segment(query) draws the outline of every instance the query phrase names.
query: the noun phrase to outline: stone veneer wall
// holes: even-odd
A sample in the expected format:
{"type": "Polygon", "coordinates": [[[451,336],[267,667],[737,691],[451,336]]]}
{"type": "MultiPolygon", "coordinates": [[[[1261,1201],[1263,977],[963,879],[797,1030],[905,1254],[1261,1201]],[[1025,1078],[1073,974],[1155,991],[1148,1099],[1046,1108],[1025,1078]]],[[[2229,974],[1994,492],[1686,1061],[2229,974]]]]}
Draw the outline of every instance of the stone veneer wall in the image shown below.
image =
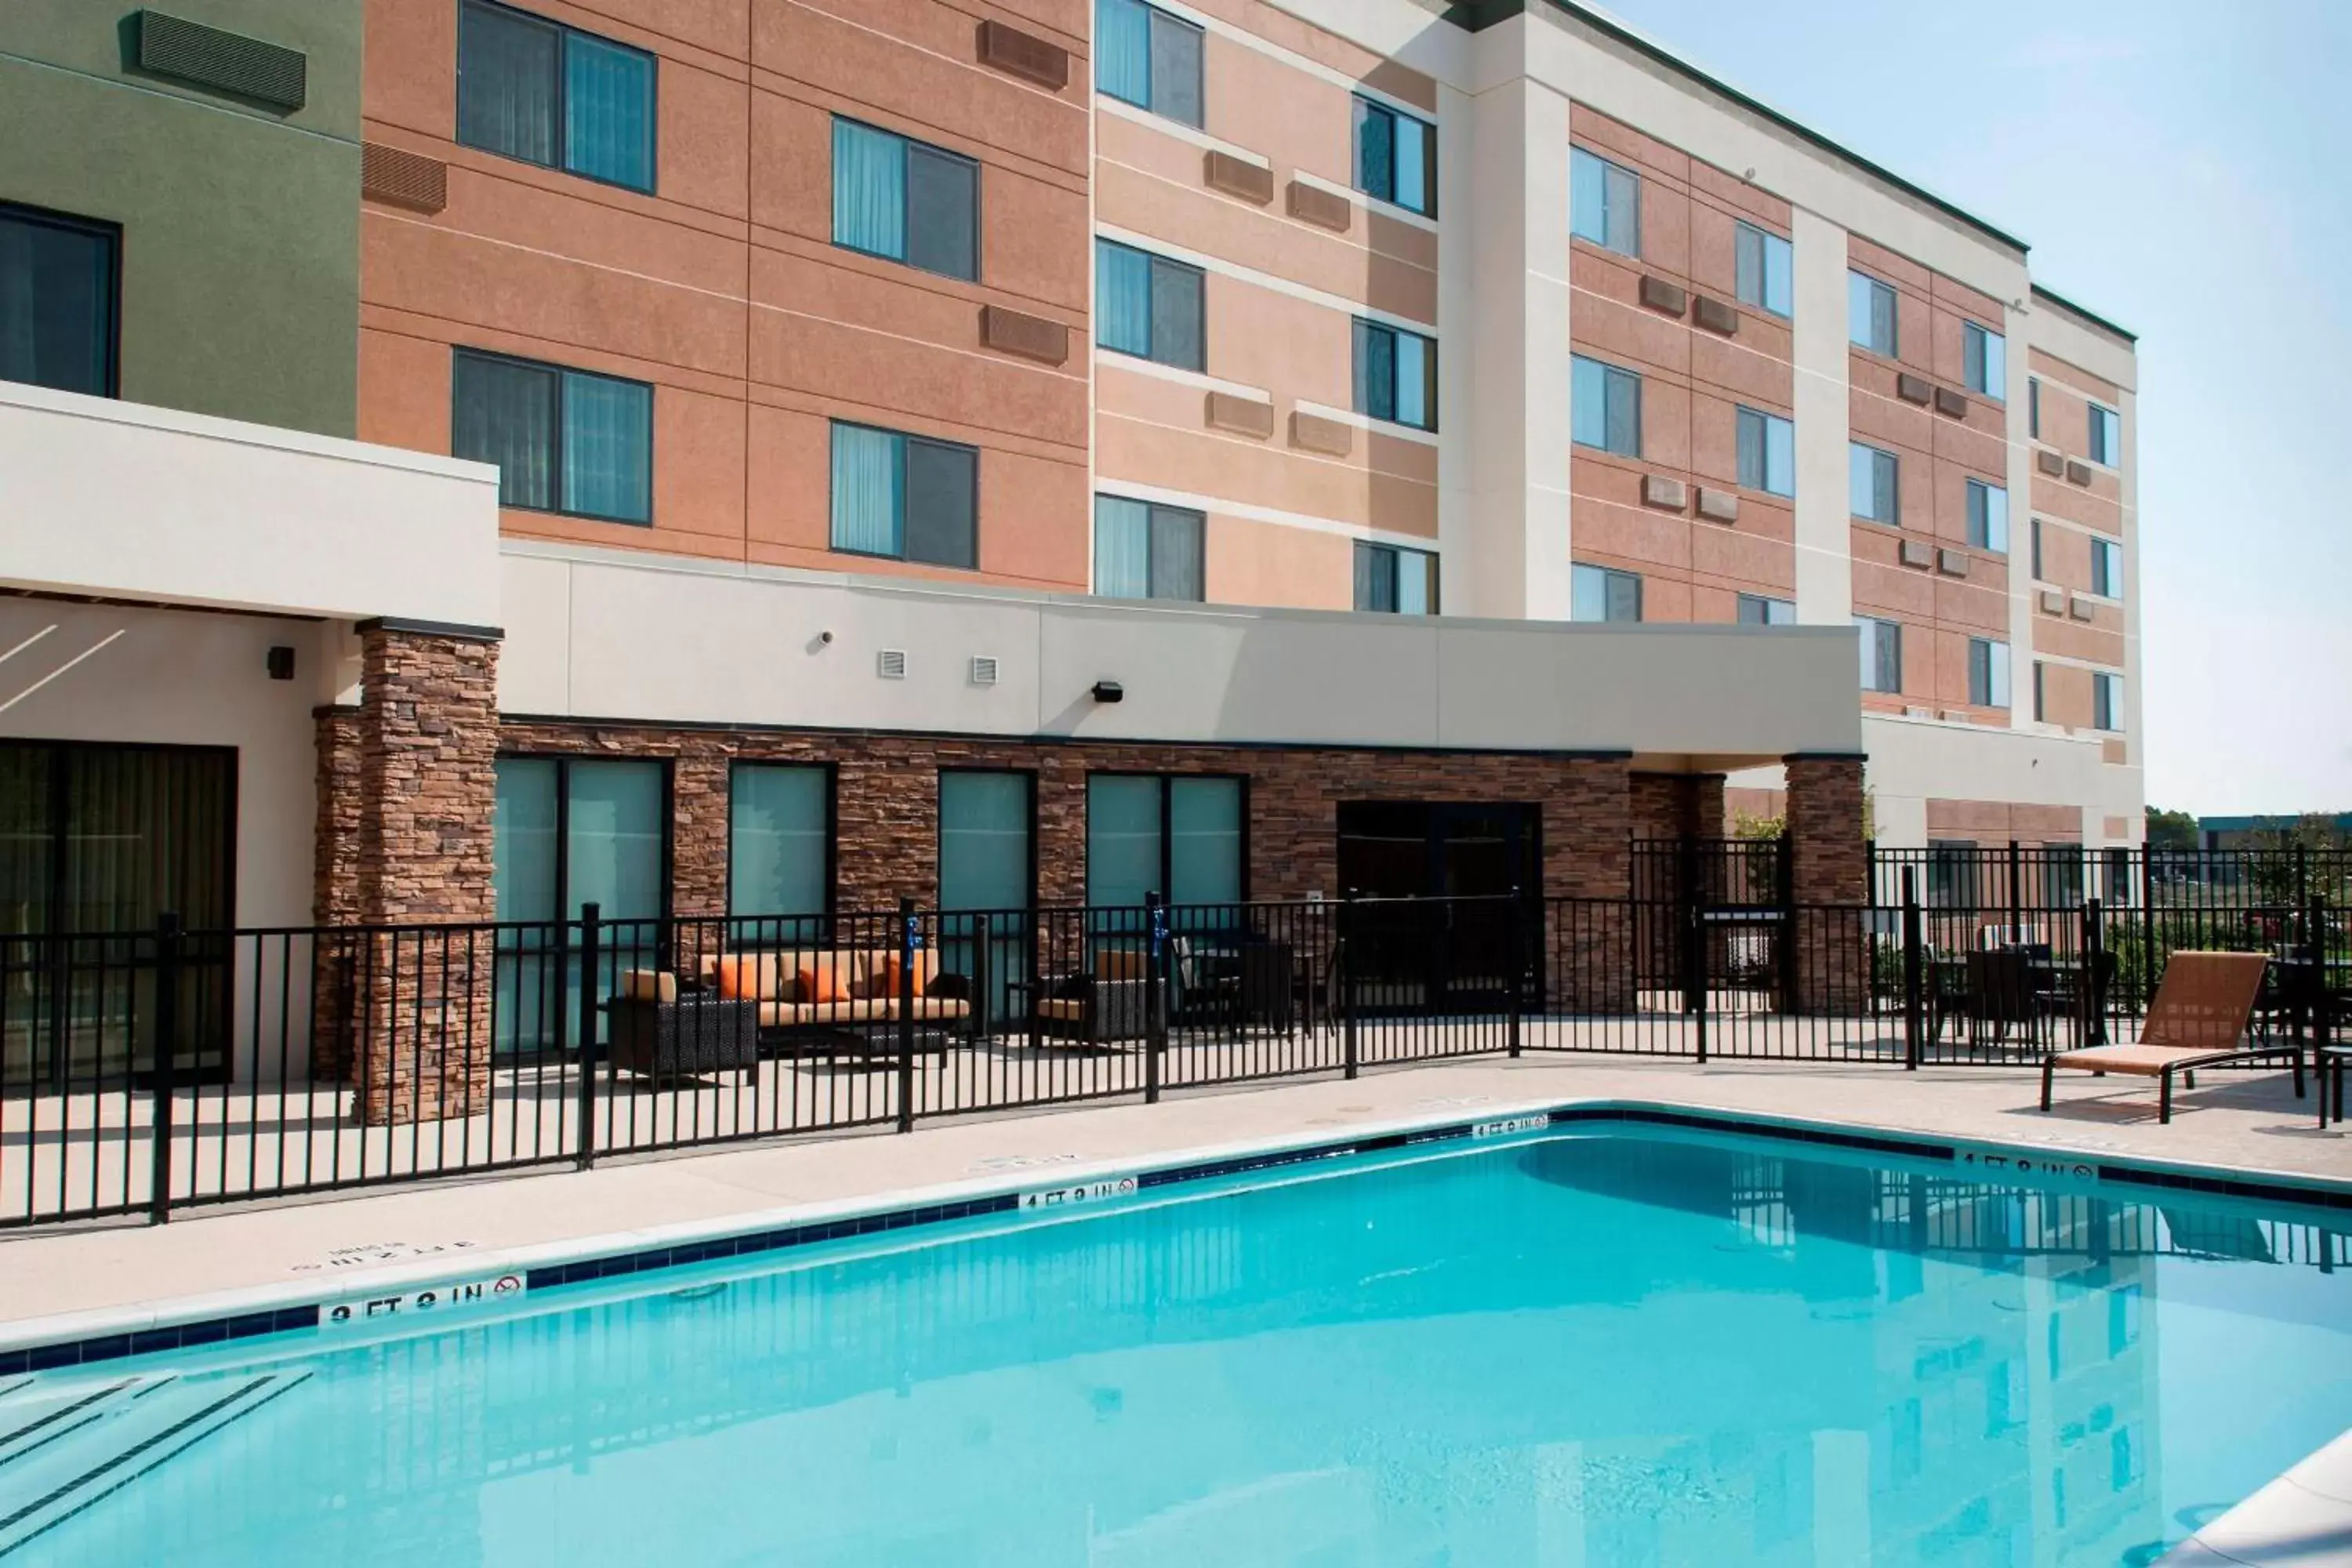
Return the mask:
{"type": "Polygon", "coordinates": [[[1631,773],[1630,812],[1633,837],[1638,839],[1669,839],[1690,836],[1714,838],[1727,833],[1724,807],[1725,776],[1719,773],[1674,774],[1637,772],[1631,773]]]}
{"type": "Polygon", "coordinates": [[[1859,756],[1797,756],[1786,761],[1787,809],[1793,897],[1800,909],[1798,984],[1794,1003],[1798,1007],[1845,1012],[1866,998],[1869,977],[1868,940],[1859,918],[1850,909],[1821,906],[1858,906],[1869,900],[1868,847],[1864,836],[1864,759],[1859,756]]]}
{"type": "MultiPolygon", "coordinates": [[[[326,708],[317,715],[320,794],[314,879],[315,918],[324,926],[470,925],[494,918],[492,817],[499,732],[496,634],[362,623],[362,700],[357,709],[326,708]]],[[[357,1074],[360,1116],[373,1125],[478,1114],[489,1103],[493,957],[488,941],[474,931],[341,931],[319,942],[313,1065],[336,1078],[357,1074]]]]}
{"type": "Polygon", "coordinates": [[[1087,774],[1096,771],[1235,774],[1247,778],[1248,895],[1258,900],[1337,896],[1337,804],[1345,799],[1530,801],[1540,806],[1547,893],[1596,899],[1623,898],[1629,886],[1629,773],[1622,755],[1465,753],[1090,742],[1037,742],[775,731],[729,731],[530,721],[504,724],[500,748],[508,752],[669,759],[673,805],[672,905],[679,916],[725,912],[730,769],[734,761],[824,763],[835,769],[836,905],[843,910],[887,910],[902,896],[928,904],[937,897],[937,772],[948,768],[1002,768],[1035,774],[1039,897],[1045,903],[1081,902],[1085,895],[1087,774]]]}

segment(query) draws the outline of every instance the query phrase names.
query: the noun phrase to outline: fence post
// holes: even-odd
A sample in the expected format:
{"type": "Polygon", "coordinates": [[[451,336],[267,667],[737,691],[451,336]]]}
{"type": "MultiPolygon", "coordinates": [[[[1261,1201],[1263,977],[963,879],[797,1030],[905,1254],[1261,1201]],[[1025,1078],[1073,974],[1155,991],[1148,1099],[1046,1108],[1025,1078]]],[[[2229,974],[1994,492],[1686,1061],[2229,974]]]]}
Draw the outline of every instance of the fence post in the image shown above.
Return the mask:
{"type": "Polygon", "coordinates": [[[1707,983],[1709,978],[1705,930],[1699,903],[1695,898],[1686,905],[1684,930],[1685,1011],[1696,1016],[1696,1061],[1706,1064],[1708,1054],[1707,983]]]}
{"type": "MultiPolygon", "coordinates": [[[[2306,994],[2306,1005],[2297,1007],[2299,1031],[2315,1046],[2321,1044],[2326,1009],[2326,982],[2324,897],[2314,896],[2304,902],[2305,948],[2311,978],[2306,994]]],[[[2323,1084],[2321,1091],[2324,1106],[2326,1090],[2323,1084]]]]}
{"type": "Polygon", "coordinates": [[[1904,1005],[1906,1070],[1915,1070],[1920,1066],[1925,1047],[1925,978],[1921,910],[1917,900],[1916,869],[1906,867],[1901,876],[1904,1005]]]}
{"type": "Polygon", "coordinates": [[[1507,1047],[1508,1058],[1517,1058],[1522,1052],[1522,986],[1526,963],[1525,911],[1520,888],[1512,888],[1508,924],[1508,969],[1507,978],[1508,1003],[1507,1047]]]}
{"type": "Polygon", "coordinates": [[[597,1025],[601,960],[601,903],[590,902],[583,905],[579,952],[582,978],[578,1028],[577,1059],[580,1076],[578,1143],[574,1165],[582,1172],[593,1168],[595,1136],[597,1025]]]}
{"type": "Polygon", "coordinates": [[[920,942],[914,902],[909,897],[898,900],[898,970],[896,1040],[898,1048],[897,1076],[898,1089],[897,1131],[911,1133],[915,1121],[915,1069],[914,968],[920,942]]]}
{"type": "Polygon", "coordinates": [[[972,973],[971,980],[973,994],[971,1003],[973,1019],[974,1043],[985,1042],[992,1037],[992,919],[984,912],[976,916],[974,921],[972,973]]]}
{"type": "Polygon", "coordinates": [[[1359,1041],[1351,970],[1353,962],[1352,942],[1357,929],[1355,889],[1344,890],[1339,910],[1339,936],[1335,954],[1336,981],[1339,991],[1343,1047],[1344,1078],[1353,1080],[1359,1077],[1359,1041]]]}
{"type": "Polygon", "coordinates": [[[2156,981],[2156,881],[2154,874],[2154,852],[2144,842],[2140,848],[2142,942],[2138,969],[2139,990],[2135,1002],[2142,1018],[2153,998],[2156,981]]]}
{"type": "Polygon", "coordinates": [[[1146,893],[1147,960],[1145,1099],[1147,1104],[1157,1103],[1160,1099],[1163,1054],[1166,1037],[1166,986],[1165,951],[1168,928],[1167,908],[1163,895],[1155,890],[1146,893]]]}
{"type": "Polygon", "coordinates": [[[155,1047],[151,1117],[151,1175],[150,1222],[160,1225],[168,1222],[172,1183],[173,1121],[173,1093],[177,1049],[178,996],[184,936],[176,912],[161,914],[156,930],[155,1047]]]}
{"type": "Polygon", "coordinates": [[[2022,941],[2022,920],[2021,855],[2020,842],[2012,838],[2008,844],[2007,875],[2008,879],[2009,941],[2014,942],[2022,941]]]}
{"type": "Polygon", "coordinates": [[[2085,922],[2082,949],[2085,966],[2082,999],[2084,1014],[2083,1021],[2087,1040],[2092,1045],[2106,1044],[2105,1016],[2106,993],[2105,968],[2105,923],[2103,900],[2094,896],[2084,907],[2083,917],[2085,922]]]}

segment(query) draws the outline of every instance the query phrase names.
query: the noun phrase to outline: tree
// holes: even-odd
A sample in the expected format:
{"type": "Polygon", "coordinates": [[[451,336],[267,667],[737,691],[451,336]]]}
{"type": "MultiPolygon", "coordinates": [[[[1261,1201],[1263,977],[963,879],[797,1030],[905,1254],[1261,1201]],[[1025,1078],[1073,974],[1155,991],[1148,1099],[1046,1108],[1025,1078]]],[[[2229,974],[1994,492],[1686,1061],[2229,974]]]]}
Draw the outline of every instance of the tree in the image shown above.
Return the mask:
{"type": "Polygon", "coordinates": [[[2198,819],[2188,812],[2169,811],[2150,805],[2146,812],[2146,839],[2147,847],[2154,849],[2193,851],[2200,847],[2200,832],[2198,819]]]}

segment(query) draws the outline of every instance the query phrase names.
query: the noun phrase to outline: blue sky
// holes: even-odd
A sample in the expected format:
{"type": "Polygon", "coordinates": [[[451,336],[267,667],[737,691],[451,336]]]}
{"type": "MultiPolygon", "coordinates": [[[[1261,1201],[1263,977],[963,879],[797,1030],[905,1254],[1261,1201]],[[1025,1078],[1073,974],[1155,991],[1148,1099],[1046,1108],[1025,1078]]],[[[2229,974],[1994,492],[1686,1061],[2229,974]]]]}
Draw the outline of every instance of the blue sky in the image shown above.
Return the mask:
{"type": "Polygon", "coordinates": [[[2140,570],[2148,800],[2200,813],[2352,809],[2352,518],[2330,474],[2352,404],[2352,283],[2341,260],[2352,252],[2352,94],[2341,79],[2352,51],[2352,4],[2345,0],[1973,0],[1962,6],[1895,6],[1874,0],[1759,5],[1750,0],[1605,0],[1609,10],[1670,49],[2029,243],[2035,280],[2140,334],[2140,570]]]}

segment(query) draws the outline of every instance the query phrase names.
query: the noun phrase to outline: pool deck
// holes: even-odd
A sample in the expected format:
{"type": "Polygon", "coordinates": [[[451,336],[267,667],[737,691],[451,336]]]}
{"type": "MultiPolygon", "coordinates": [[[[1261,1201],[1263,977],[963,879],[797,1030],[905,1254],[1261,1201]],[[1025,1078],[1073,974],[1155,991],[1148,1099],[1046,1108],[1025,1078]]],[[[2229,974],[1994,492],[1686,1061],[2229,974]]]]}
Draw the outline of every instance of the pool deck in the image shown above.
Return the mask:
{"type": "Polygon", "coordinates": [[[1127,1102],[1001,1113],[924,1125],[912,1133],[871,1132],[602,1163],[595,1170],[488,1177],[175,1217],[167,1226],[124,1224],[13,1232],[0,1238],[0,1346],[50,1342],[156,1322],[481,1275],[572,1257],[657,1245],[660,1237],[757,1229],[921,1192],[929,1203],[959,1194],[1056,1185],[1117,1168],[1356,1134],[1396,1124],[1481,1120],[1580,1100],[1616,1101],[1806,1121],[1997,1147],[2024,1154],[2189,1165],[2220,1173],[2352,1185],[2352,1130],[2316,1127],[2315,1100],[2295,1100],[2284,1073],[2218,1074],[2180,1098],[2171,1125],[2157,1124],[2152,1082],[2062,1074],[2055,1111],[2038,1112],[2038,1073],[1981,1067],[1896,1071],[1874,1065],[1567,1059],[1465,1060],[1333,1079],[1192,1092],[1152,1105],[1127,1102]]]}

